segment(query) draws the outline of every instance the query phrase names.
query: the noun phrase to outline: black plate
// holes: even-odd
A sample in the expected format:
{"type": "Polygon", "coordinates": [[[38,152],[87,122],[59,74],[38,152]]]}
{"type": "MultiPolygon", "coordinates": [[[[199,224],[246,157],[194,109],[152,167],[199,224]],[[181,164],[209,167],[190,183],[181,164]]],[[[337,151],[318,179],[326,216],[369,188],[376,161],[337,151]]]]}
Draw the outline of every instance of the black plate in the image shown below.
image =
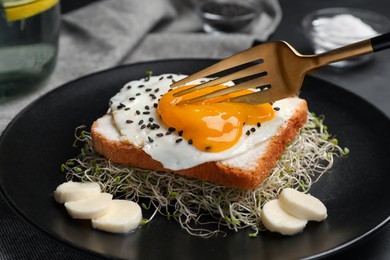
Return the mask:
{"type": "Polygon", "coordinates": [[[147,70],[152,70],[154,74],[173,72],[191,73],[215,62],[215,60],[170,60],[136,64],[117,68],[91,75],[69,83],[47,94],[32,104],[17,116],[4,132],[0,142],[0,180],[2,190],[10,204],[28,221],[51,236],[60,241],[86,251],[103,256],[136,259],[259,259],[317,257],[327,256],[359,242],[385,225],[389,220],[390,213],[388,185],[390,181],[388,170],[388,150],[390,146],[390,120],[366,101],[334,85],[312,77],[307,77],[303,87],[302,96],[307,99],[311,111],[326,115],[326,123],[331,131],[337,135],[341,145],[349,148],[351,152],[348,156],[337,159],[333,169],[313,186],[312,193],[321,199],[328,208],[328,219],[322,223],[310,223],[303,233],[290,237],[264,231],[258,238],[248,238],[249,230],[245,230],[222,237],[203,239],[190,236],[173,221],[168,221],[163,217],[158,216],[147,226],[127,236],[109,234],[92,229],[88,221],[77,221],[70,218],[66,213],[63,206],[54,202],[51,196],[53,190],[65,180],[59,169],[61,164],[79,152],[72,148],[74,128],[82,124],[89,125],[106,111],[109,98],[117,92],[126,81],[142,78],[147,70]]]}

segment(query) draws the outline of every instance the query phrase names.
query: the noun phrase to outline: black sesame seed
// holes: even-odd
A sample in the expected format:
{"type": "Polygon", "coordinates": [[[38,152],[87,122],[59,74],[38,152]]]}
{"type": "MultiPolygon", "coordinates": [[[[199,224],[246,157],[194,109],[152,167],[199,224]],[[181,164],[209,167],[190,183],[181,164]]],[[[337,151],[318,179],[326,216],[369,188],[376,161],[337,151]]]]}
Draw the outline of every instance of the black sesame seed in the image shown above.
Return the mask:
{"type": "Polygon", "coordinates": [[[133,120],[126,120],[126,123],[130,124],[133,123],[133,120]]]}
{"type": "Polygon", "coordinates": [[[191,139],[189,139],[188,142],[188,144],[192,145],[193,144],[193,140],[191,139]]]}
{"type": "Polygon", "coordinates": [[[151,116],[148,120],[149,122],[153,122],[154,120],[153,116],[152,118],[151,116]]]}
{"type": "Polygon", "coordinates": [[[130,109],[131,108],[127,107],[123,110],[127,111],[130,110],[130,109]]]}
{"type": "Polygon", "coordinates": [[[140,96],[142,94],[140,93],[136,93],[136,96],[140,96]]]}
{"type": "Polygon", "coordinates": [[[250,130],[246,131],[246,135],[249,136],[250,135],[250,131],[248,131],[250,130]]]}
{"type": "Polygon", "coordinates": [[[155,108],[159,107],[158,106],[158,103],[154,103],[153,106],[155,108]]]}
{"type": "Polygon", "coordinates": [[[125,107],[125,105],[121,103],[117,106],[117,109],[121,109],[125,107]]]}
{"type": "Polygon", "coordinates": [[[170,75],[166,77],[169,79],[172,79],[173,77],[174,76],[170,75]]]}
{"type": "Polygon", "coordinates": [[[273,108],[275,111],[279,111],[281,109],[279,107],[275,107],[273,108]]]}
{"type": "Polygon", "coordinates": [[[205,149],[207,151],[211,149],[211,146],[206,146],[205,149]]]}
{"type": "Polygon", "coordinates": [[[148,123],[147,126],[149,128],[153,125],[150,123],[148,123]]]}
{"type": "Polygon", "coordinates": [[[146,110],[149,110],[150,108],[147,104],[145,107],[146,110]]]}
{"type": "Polygon", "coordinates": [[[261,123],[259,121],[257,124],[257,127],[261,127],[261,123]]]}
{"type": "Polygon", "coordinates": [[[156,136],[159,137],[163,137],[165,135],[162,133],[157,133],[156,136]]]}
{"type": "Polygon", "coordinates": [[[157,88],[153,91],[156,93],[158,93],[160,89],[158,88],[157,88]]]}
{"type": "Polygon", "coordinates": [[[138,110],[136,110],[136,114],[139,115],[142,113],[138,110]]]}
{"type": "Polygon", "coordinates": [[[153,99],[154,99],[158,98],[153,94],[148,95],[153,99]]]}
{"type": "Polygon", "coordinates": [[[141,129],[145,129],[146,127],[146,125],[144,124],[139,128],[141,129]]]}
{"type": "Polygon", "coordinates": [[[131,97],[130,96],[129,101],[132,101],[136,99],[135,97],[131,97]]]}
{"type": "Polygon", "coordinates": [[[256,130],[253,126],[250,130],[251,132],[255,132],[256,130]]]}
{"type": "Polygon", "coordinates": [[[142,88],[146,86],[145,85],[139,85],[138,88],[142,88]]]}
{"type": "Polygon", "coordinates": [[[170,135],[172,132],[169,131],[164,134],[166,135],[170,135]]]}
{"type": "Polygon", "coordinates": [[[173,90],[174,89],[170,89],[166,92],[169,92],[173,90]]]}
{"type": "Polygon", "coordinates": [[[131,89],[131,88],[130,84],[128,87],[127,85],[127,89],[131,89]]]}
{"type": "Polygon", "coordinates": [[[144,92],[149,92],[153,89],[150,88],[148,88],[144,90],[146,91],[144,92]]]}
{"type": "Polygon", "coordinates": [[[160,127],[158,124],[154,124],[154,128],[157,129],[161,128],[160,127]]]}
{"type": "Polygon", "coordinates": [[[150,137],[148,136],[149,143],[150,142],[154,142],[154,140],[150,137]]]}
{"type": "Polygon", "coordinates": [[[159,81],[163,80],[165,78],[163,76],[159,78],[159,81]]]}
{"type": "Polygon", "coordinates": [[[177,130],[176,129],[172,127],[169,127],[168,130],[169,132],[173,132],[177,130]]]}
{"type": "Polygon", "coordinates": [[[150,111],[144,111],[143,114],[146,115],[150,114],[150,111]]]}
{"type": "Polygon", "coordinates": [[[144,120],[140,120],[138,124],[138,125],[142,125],[144,122],[144,120]]]}
{"type": "Polygon", "coordinates": [[[183,135],[183,130],[182,130],[178,132],[178,135],[181,136],[183,135]]]}
{"type": "Polygon", "coordinates": [[[177,138],[175,142],[178,143],[182,142],[183,140],[183,138],[179,138],[178,140],[177,138]]]}

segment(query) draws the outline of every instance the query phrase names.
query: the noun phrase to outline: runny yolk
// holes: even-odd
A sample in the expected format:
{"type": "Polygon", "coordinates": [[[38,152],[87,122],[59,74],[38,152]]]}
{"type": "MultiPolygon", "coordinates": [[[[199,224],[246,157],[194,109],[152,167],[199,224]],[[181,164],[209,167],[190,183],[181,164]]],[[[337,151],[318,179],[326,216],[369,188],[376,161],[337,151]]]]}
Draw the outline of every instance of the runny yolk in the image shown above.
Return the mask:
{"type": "MultiPolygon", "coordinates": [[[[181,97],[174,97],[173,94],[181,90],[191,86],[186,86],[174,89],[163,95],[158,104],[157,113],[165,124],[184,138],[188,143],[194,145],[198,150],[209,152],[220,152],[228,149],[235,145],[239,140],[242,134],[243,125],[259,125],[264,122],[270,120],[274,117],[274,111],[271,105],[267,103],[266,104],[254,105],[241,103],[223,102],[219,97],[201,102],[189,104],[182,103],[178,104],[181,101],[187,100],[226,87],[222,85],[221,85],[192,92],[181,97]]],[[[250,93],[249,89],[230,94],[227,96],[232,97],[250,93]]]]}

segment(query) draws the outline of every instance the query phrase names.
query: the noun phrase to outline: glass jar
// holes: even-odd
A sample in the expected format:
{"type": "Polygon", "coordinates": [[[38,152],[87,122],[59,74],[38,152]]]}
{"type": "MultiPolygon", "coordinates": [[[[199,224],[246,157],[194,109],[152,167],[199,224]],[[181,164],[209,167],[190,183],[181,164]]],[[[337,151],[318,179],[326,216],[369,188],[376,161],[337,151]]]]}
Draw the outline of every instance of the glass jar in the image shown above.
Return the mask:
{"type": "Polygon", "coordinates": [[[55,67],[58,49],[58,44],[60,21],[60,9],[58,0],[0,0],[0,99],[30,90],[36,87],[50,75],[55,67]]]}

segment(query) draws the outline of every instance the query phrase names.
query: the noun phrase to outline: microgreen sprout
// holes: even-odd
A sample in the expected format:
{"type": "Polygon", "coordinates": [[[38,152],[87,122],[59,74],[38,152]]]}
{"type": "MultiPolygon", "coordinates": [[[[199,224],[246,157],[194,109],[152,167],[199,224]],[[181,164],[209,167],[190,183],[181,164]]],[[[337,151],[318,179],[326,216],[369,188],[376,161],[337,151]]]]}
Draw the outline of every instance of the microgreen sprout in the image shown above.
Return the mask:
{"type": "Polygon", "coordinates": [[[149,78],[153,75],[153,71],[146,71],[145,73],[147,78],[149,78]]]}
{"type": "Polygon", "coordinates": [[[141,225],[145,225],[149,223],[150,221],[147,219],[141,219],[140,224],[141,225]]]}
{"type": "Polygon", "coordinates": [[[201,181],[176,174],[146,170],[115,164],[94,152],[90,134],[81,127],[76,129],[76,142],[82,142],[87,146],[79,156],[69,160],[61,166],[66,173],[67,179],[98,182],[104,191],[113,194],[114,196],[139,202],[144,210],[148,212],[154,209],[152,217],[141,222],[148,224],[157,212],[169,219],[174,219],[190,234],[206,238],[219,234],[228,234],[227,230],[237,231],[241,229],[249,228],[253,230],[249,237],[257,237],[260,230],[264,230],[261,220],[261,207],[268,201],[276,198],[283,188],[291,187],[299,189],[305,192],[309,191],[312,184],[316,182],[334,164],[334,157],[350,153],[348,148],[342,149],[334,137],[328,133],[328,129],[323,125],[324,117],[309,113],[307,122],[293,141],[289,145],[268,178],[264,182],[254,189],[243,189],[228,187],[201,181]]]}
{"type": "Polygon", "coordinates": [[[141,204],[142,208],[145,208],[143,209],[148,210],[150,208],[150,204],[149,206],[144,203],[141,204]]]}
{"type": "Polygon", "coordinates": [[[249,234],[248,235],[248,236],[253,238],[256,237],[257,237],[258,233],[251,233],[249,234]]]}

